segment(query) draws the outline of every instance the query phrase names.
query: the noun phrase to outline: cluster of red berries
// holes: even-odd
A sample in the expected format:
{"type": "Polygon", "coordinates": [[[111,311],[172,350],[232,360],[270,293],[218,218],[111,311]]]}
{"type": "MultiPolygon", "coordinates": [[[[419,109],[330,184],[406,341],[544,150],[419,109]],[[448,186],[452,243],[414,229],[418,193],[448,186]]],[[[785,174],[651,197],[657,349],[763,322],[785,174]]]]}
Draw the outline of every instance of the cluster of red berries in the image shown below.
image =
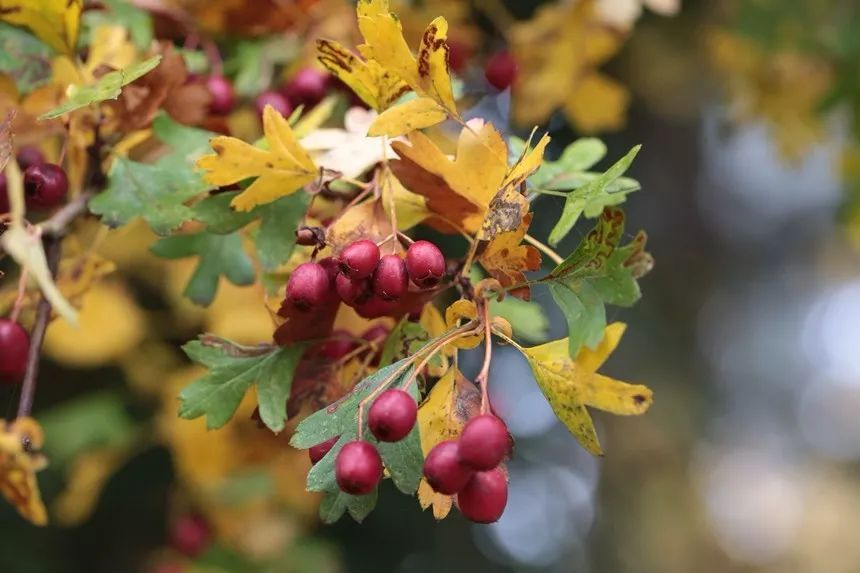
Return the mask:
{"type": "Polygon", "coordinates": [[[357,310],[358,314],[366,318],[374,318],[386,315],[393,311],[399,299],[408,292],[409,280],[420,289],[433,288],[444,278],[446,265],[444,256],[437,246],[427,241],[417,241],[411,244],[404,258],[395,254],[381,256],[379,247],[372,241],[363,239],[354,242],[345,247],[336,259],[331,257],[315,262],[304,263],[294,270],[287,285],[287,301],[298,310],[305,311],[318,310],[337,298],[357,310]]]}
{"type": "MultiPolygon", "coordinates": [[[[331,84],[329,75],[313,67],[307,67],[301,69],[285,84],[279,89],[266,90],[257,95],[254,101],[255,110],[261,115],[266,105],[270,105],[283,116],[289,116],[295,108],[301,105],[312,107],[321,101],[325,96],[331,84]]],[[[231,112],[236,102],[235,91],[229,79],[222,75],[210,75],[206,80],[206,85],[212,97],[210,105],[210,112],[216,115],[225,115],[231,112]]]]}
{"type": "Polygon", "coordinates": [[[29,334],[19,323],[9,319],[1,318],[0,323],[0,383],[16,383],[20,381],[25,372],[30,343],[29,334]]]}
{"type": "MultiPolygon", "coordinates": [[[[35,147],[23,147],[17,154],[16,159],[24,174],[23,182],[27,207],[32,210],[49,209],[57,206],[63,202],[68,192],[68,181],[65,171],[58,165],[46,162],[41,151],[35,147]]],[[[7,213],[10,209],[6,177],[4,173],[0,173],[0,213],[7,213]]]]}
{"type": "Polygon", "coordinates": [[[425,478],[434,491],[448,495],[457,495],[457,503],[460,510],[468,519],[478,523],[492,523],[500,518],[506,506],[508,493],[507,478],[500,464],[510,451],[510,440],[506,426],[499,418],[491,414],[485,414],[473,418],[467,423],[459,439],[443,441],[435,446],[427,455],[423,469],[425,478]]]}
{"type": "MultiPolygon", "coordinates": [[[[335,475],[337,483],[341,490],[352,495],[365,495],[373,491],[383,476],[383,465],[381,457],[376,447],[368,441],[358,439],[346,443],[338,453],[335,463],[335,475]]],[[[384,442],[396,442],[402,440],[412,431],[417,419],[417,403],[406,391],[399,389],[388,389],[377,397],[368,412],[367,420],[368,428],[377,440],[384,442]]],[[[339,435],[308,449],[311,462],[315,464],[325,456],[338,441],[339,435]]]]}

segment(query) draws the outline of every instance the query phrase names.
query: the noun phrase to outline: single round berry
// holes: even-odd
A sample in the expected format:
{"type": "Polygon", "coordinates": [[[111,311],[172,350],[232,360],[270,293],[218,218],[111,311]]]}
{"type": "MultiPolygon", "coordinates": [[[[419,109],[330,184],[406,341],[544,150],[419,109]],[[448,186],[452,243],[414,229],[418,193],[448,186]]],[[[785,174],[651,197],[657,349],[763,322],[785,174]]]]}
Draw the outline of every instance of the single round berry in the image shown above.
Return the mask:
{"type": "Polygon", "coordinates": [[[485,77],[489,83],[499,90],[505,90],[514,83],[517,77],[518,71],[518,65],[516,61],[509,52],[499,52],[490,57],[485,66],[485,77]]]}
{"type": "Polygon", "coordinates": [[[7,179],[5,173],[0,172],[0,214],[6,213],[10,211],[10,206],[8,196],[8,192],[7,179]]]}
{"type": "Polygon", "coordinates": [[[421,240],[415,242],[408,248],[406,256],[406,267],[410,278],[415,285],[421,288],[429,288],[437,285],[445,274],[446,264],[444,256],[439,248],[429,241],[421,240]]]}
{"type": "Polygon", "coordinates": [[[338,454],[335,464],[335,475],[337,483],[341,490],[352,495],[364,495],[372,492],[382,477],[383,467],[381,458],[375,447],[367,441],[356,440],[345,444],[338,454]]]}
{"type": "Polygon", "coordinates": [[[321,460],[334,446],[337,442],[340,436],[336,436],[332,438],[309,448],[308,453],[312,464],[315,464],[321,460]]]}
{"type": "Polygon", "coordinates": [[[0,319],[0,381],[10,383],[18,383],[25,373],[30,343],[29,335],[25,329],[18,323],[9,319],[0,319]]]}
{"type": "Polygon", "coordinates": [[[309,262],[299,265],[291,275],[287,287],[287,298],[297,309],[305,311],[319,308],[329,301],[332,290],[329,276],[324,267],[318,263],[309,262]]]}
{"type": "Polygon", "coordinates": [[[333,360],[337,360],[345,356],[360,346],[359,342],[347,331],[338,329],[332,332],[330,339],[321,344],[319,348],[320,354],[333,360]]]}
{"type": "Polygon", "coordinates": [[[177,519],[173,524],[170,533],[170,543],[173,548],[185,555],[191,557],[195,557],[202,553],[210,544],[212,540],[212,533],[208,525],[202,517],[194,515],[185,515],[177,519]]]}
{"type": "Polygon", "coordinates": [[[402,258],[393,254],[381,257],[374,273],[373,280],[373,289],[375,294],[383,299],[390,300],[394,300],[398,299],[407,292],[408,286],[408,275],[405,262],[402,258]]]}
{"type": "Polygon", "coordinates": [[[214,114],[219,115],[226,115],[232,110],[235,102],[235,96],[233,87],[230,80],[221,75],[211,75],[206,80],[206,86],[211,95],[210,111],[214,114]]]}
{"type": "Polygon", "coordinates": [[[24,173],[24,189],[27,205],[36,209],[52,208],[60,204],[65,198],[68,191],[68,180],[65,172],[59,165],[48,163],[30,165],[24,173]]]}
{"type": "Polygon", "coordinates": [[[462,464],[472,469],[480,471],[486,471],[496,467],[503,460],[509,449],[509,436],[505,424],[497,417],[491,414],[484,414],[473,418],[466,424],[459,439],[459,458],[462,464]]]}
{"type": "Polygon", "coordinates": [[[43,152],[38,147],[32,146],[24,146],[17,151],[16,158],[17,162],[21,170],[26,170],[29,166],[45,163],[45,158],[43,152]]]}
{"type": "Polygon", "coordinates": [[[313,67],[307,67],[299,70],[290,80],[284,88],[284,94],[289,100],[301,105],[312,106],[320,102],[325,96],[328,88],[329,76],[325,73],[313,67]]]}
{"type": "Polygon", "coordinates": [[[337,294],[343,302],[350,306],[354,307],[368,301],[373,295],[369,279],[360,279],[354,280],[343,274],[338,274],[335,282],[337,294]]]}
{"type": "Polygon", "coordinates": [[[487,524],[495,522],[502,516],[507,502],[508,492],[508,484],[504,473],[500,467],[492,470],[474,473],[469,481],[458,493],[457,499],[459,508],[463,515],[474,522],[487,524]]]}
{"type": "Polygon", "coordinates": [[[407,436],[414,426],[417,418],[417,405],[414,399],[406,392],[400,389],[388,389],[375,399],[368,413],[368,427],[377,439],[384,442],[398,442],[407,436]]]}
{"type": "Polygon", "coordinates": [[[371,240],[364,239],[353,242],[342,250],[339,258],[341,271],[345,275],[354,280],[370,277],[380,260],[380,252],[378,246],[371,240]]]}
{"type": "Polygon", "coordinates": [[[269,90],[261,93],[255,98],[254,105],[258,115],[262,116],[264,110],[267,104],[271,106],[281,115],[288,118],[293,111],[293,107],[288,99],[280,93],[275,91],[269,90]]]}
{"type": "Polygon", "coordinates": [[[471,47],[462,42],[449,38],[448,41],[448,64],[450,69],[460,75],[466,68],[472,55],[471,47]]]}
{"type": "Polygon", "coordinates": [[[423,472],[428,483],[436,492],[448,495],[452,495],[462,490],[471,477],[473,472],[468,468],[462,465],[459,460],[458,449],[458,442],[454,440],[448,440],[439,443],[431,449],[425,460],[423,472]]]}

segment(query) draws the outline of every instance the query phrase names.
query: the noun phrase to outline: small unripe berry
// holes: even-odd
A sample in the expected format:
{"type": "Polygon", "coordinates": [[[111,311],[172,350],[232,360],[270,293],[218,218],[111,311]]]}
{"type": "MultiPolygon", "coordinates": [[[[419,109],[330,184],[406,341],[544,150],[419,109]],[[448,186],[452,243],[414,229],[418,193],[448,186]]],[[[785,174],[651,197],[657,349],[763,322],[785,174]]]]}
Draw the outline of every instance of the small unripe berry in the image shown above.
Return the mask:
{"type": "Polygon", "coordinates": [[[505,475],[501,468],[496,468],[492,470],[474,473],[464,488],[459,491],[457,497],[458,507],[465,517],[476,523],[494,523],[502,516],[507,502],[508,492],[508,487],[505,475]]]}
{"type": "Polygon", "coordinates": [[[336,289],[337,293],[343,302],[350,306],[356,306],[368,301],[373,295],[369,279],[358,279],[354,280],[343,274],[338,274],[336,278],[336,289]]]}
{"type": "Polygon", "coordinates": [[[269,90],[261,93],[255,98],[254,105],[258,115],[262,116],[264,110],[266,105],[270,105],[281,115],[288,118],[293,111],[293,107],[288,99],[279,92],[269,90]]]}
{"type": "Polygon", "coordinates": [[[308,452],[311,463],[315,464],[321,460],[334,446],[337,442],[340,436],[336,436],[332,438],[309,448],[308,452]]]}
{"type": "Polygon", "coordinates": [[[45,158],[43,153],[38,147],[32,146],[24,146],[17,151],[16,158],[17,162],[21,170],[25,170],[32,165],[36,165],[45,163],[45,158]]]}
{"type": "Polygon", "coordinates": [[[287,298],[297,309],[305,311],[319,308],[329,301],[331,290],[330,278],[324,267],[318,263],[309,262],[299,265],[291,275],[287,287],[287,298]]]}
{"type": "Polygon", "coordinates": [[[372,241],[365,239],[353,242],[342,250],[339,256],[341,272],[350,278],[355,280],[370,277],[373,273],[380,259],[380,252],[378,246],[372,241]]]}
{"type": "Polygon", "coordinates": [[[232,84],[228,79],[221,75],[211,75],[206,80],[206,86],[212,96],[210,106],[210,110],[213,114],[220,115],[226,115],[232,110],[235,102],[235,96],[232,84]]]}
{"type": "Polygon", "coordinates": [[[381,458],[375,447],[368,442],[361,440],[356,440],[345,444],[338,454],[335,464],[335,475],[338,485],[342,491],[354,495],[364,495],[372,492],[382,477],[383,467],[381,458]]]}
{"type": "Polygon", "coordinates": [[[518,70],[518,65],[516,61],[509,52],[499,52],[490,57],[485,66],[485,77],[489,83],[499,90],[504,90],[513,84],[517,78],[518,70]]]}
{"type": "Polygon", "coordinates": [[[496,467],[503,460],[509,449],[509,436],[505,424],[497,417],[491,414],[484,414],[472,418],[465,426],[459,440],[459,458],[462,464],[472,469],[480,471],[486,471],[496,467]]]}
{"type": "Polygon", "coordinates": [[[328,88],[329,76],[324,72],[312,67],[307,67],[299,70],[289,81],[283,90],[286,97],[300,105],[311,106],[315,105],[325,97],[328,88]]]}
{"type": "Polygon", "coordinates": [[[383,299],[390,300],[394,300],[398,299],[407,292],[408,286],[408,275],[405,263],[402,258],[393,254],[381,257],[374,273],[373,280],[373,289],[375,294],[383,299]]]}
{"type": "Polygon", "coordinates": [[[170,534],[170,542],[174,549],[187,556],[191,557],[195,557],[202,553],[209,545],[212,539],[212,534],[208,525],[201,516],[187,515],[179,518],[173,523],[170,534]]]}
{"type": "Polygon", "coordinates": [[[59,165],[48,163],[31,165],[24,173],[24,189],[27,206],[37,209],[45,209],[57,206],[65,199],[68,189],[68,180],[65,172],[59,165]]]}
{"type": "Polygon", "coordinates": [[[356,312],[362,317],[368,319],[378,318],[391,315],[397,308],[397,301],[384,300],[377,296],[373,296],[367,301],[355,307],[356,312]]]}
{"type": "Polygon", "coordinates": [[[400,389],[388,389],[375,399],[368,413],[368,427],[377,439],[384,442],[398,442],[407,436],[414,426],[417,418],[417,405],[414,399],[406,392],[400,389]]]}
{"type": "Polygon", "coordinates": [[[20,381],[26,370],[26,365],[30,344],[29,334],[19,323],[5,318],[0,320],[0,382],[15,383],[20,381]]]}
{"type": "Polygon", "coordinates": [[[446,265],[444,256],[439,248],[428,241],[420,240],[415,242],[408,248],[406,256],[406,266],[410,278],[415,285],[421,288],[430,288],[439,283],[445,273],[446,265]]]}
{"type": "Polygon", "coordinates": [[[448,440],[439,443],[431,449],[425,460],[423,472],[428,483],[434,491],[448,495],[453,495],[462,489],[470,479],[473,472],[460,463],[458,452],[458,442],[454,440],[448,440]]]}

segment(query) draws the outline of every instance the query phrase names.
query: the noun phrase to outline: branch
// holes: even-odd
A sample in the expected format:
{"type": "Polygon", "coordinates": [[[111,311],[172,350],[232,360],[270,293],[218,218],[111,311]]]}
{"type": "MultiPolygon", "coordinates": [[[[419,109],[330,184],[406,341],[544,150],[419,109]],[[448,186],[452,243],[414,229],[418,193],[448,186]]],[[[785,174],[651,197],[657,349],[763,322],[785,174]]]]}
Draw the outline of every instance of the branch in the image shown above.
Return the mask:
{"type": "MultiPolygon", "coordinates": [[[[22,389],[17,414],[18,418],[29,416],[32,408],[39,370],[41,350],[52,309],[50,302],[43,295],[38,305],[35,324],[30,334],[30,345],[28,353],[25,375],[22,384],[22,389]]],[[[44,240],[49,270],[52,276],[56,275],[57,268],[59,264],[61,252],[61,239],[55,235],[46,235],[44,240]]]]}
{"type": "Polygon", "coordinates": [[[88,190],[81,193],[71,201],[53,214],[50,218],[39,224],[42,231],[43,236],[55,238],[62,237],[65,233],[68,227],[75,219],[86,211],[89,199],[95,195],[95,191],[88,190]]]}

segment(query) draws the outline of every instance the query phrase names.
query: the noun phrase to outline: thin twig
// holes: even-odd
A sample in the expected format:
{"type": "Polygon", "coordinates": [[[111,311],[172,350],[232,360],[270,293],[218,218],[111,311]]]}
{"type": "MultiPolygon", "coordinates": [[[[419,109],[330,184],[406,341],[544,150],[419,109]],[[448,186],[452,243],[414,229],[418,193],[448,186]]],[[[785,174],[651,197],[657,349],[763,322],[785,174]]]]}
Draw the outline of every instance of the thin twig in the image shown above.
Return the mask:
{"type": "Polygon", "coordinates": [[[485,414],[490,412],[488,389],[488,380],[489,372],[492,356],[492,343],[490,322],[489,315],[489,305],[487,301],[483,301],[481,306],[482,310],[482,319],[484,330],[484,340],[485,350],[484,361],[481,369],[475,380],[481,390],[481,413],[485,414]]]}
{"type": "Polygon", "coordinates": [[[92,189],[81,193],[71,201],[64,206],[48,219],[39,224],[43,236],[59,237],[63,236],[72,222],[86,211],[88,201],[96,194],[92,189]]]}
{"type": "Polygon", "coordinates": [[[564,260],[559,254],[547,245],[539,241],[531,235],[525,234],[524,240],[534,246],[549,257],[557,265],[561,264],[564,260]]]}

